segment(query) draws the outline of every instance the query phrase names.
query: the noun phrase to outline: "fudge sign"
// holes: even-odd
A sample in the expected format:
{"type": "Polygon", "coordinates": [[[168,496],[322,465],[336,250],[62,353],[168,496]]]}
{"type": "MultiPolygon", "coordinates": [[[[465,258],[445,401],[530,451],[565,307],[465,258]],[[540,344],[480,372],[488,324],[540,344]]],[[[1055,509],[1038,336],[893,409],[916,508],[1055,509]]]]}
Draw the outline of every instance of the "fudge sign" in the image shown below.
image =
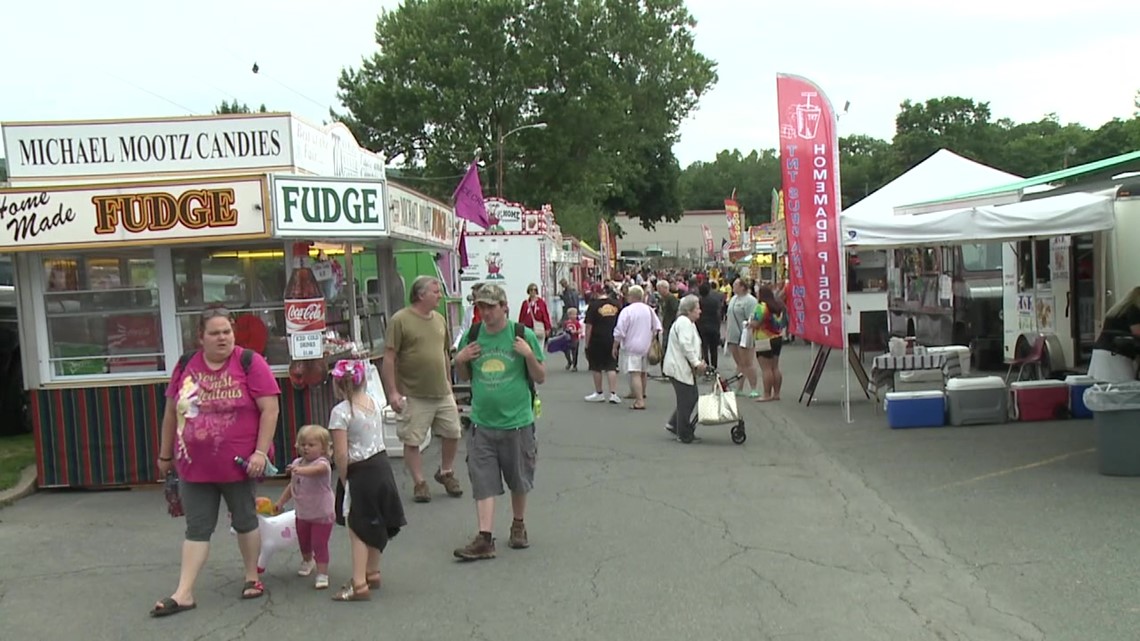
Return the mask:
{"type": "Polygon", "coordinates": [[[274,223],[278,235],[288,237],[366,237],[386,234],[388,217],[385,209],[384,182],[379,180],[343,180],[290,176],[278,176],[273,178],[274,210],[274,223]]]}
{"type": "Polygon", "coordinates": [[[12,181],[40,178],[249,169],[292,165],[290,117],[283,115],[245,117],[153,120],[133,122],[113,121],[38,124],[13,123],[2,126],[6,152],[12,181]]]}
{"type": "Polygon", "coordinates": [[[106,246],[152,245],[191,240],[220,239],[254,239],[268,236],[264,179],[259,178],[229,178],[215,182],[190,181],[83,188],[43,188],[36,190],[0,189],[0,251],[21,251],[106,246]]]}

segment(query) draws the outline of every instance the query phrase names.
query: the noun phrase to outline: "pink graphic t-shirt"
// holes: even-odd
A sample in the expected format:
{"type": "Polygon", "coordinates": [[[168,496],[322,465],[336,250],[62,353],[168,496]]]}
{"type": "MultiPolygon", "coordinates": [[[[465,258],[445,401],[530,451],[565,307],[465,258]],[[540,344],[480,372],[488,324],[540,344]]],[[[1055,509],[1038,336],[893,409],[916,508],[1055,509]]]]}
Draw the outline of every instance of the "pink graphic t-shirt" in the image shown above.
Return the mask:
{"type": "Polygon", "coordinates": [[[165,396],[174,403],[178,422],[174,448],[175,466],[180,477],[187,482],[218,483],[242,481],[247,478],[245,470],[234,463],[236,455],[248,459],[256,448],[260,417],[256,399],[281,394],[277,382],[264,358],[255,353],[247,374],[243,369],[240,360],[243,348],[236,346],[226,364],[215,372],[207,366],[201,351],[197,352],[182,371],[175,371],[165,396]]]}
{"type": "Polygon", "coordinates": [[[335,517],[334,512],[335,495],[332,484],[332,471],[330,461],[322,455],[312,463],[305,463],[303,458],[296,458],[292,463],[294,470],[303,465],[307,466],[318,465],[325,467],[322,474],[305,476],[294,473],[290,480],[293,497],[296,518],[319,523],[332,523],[335,517]]]}

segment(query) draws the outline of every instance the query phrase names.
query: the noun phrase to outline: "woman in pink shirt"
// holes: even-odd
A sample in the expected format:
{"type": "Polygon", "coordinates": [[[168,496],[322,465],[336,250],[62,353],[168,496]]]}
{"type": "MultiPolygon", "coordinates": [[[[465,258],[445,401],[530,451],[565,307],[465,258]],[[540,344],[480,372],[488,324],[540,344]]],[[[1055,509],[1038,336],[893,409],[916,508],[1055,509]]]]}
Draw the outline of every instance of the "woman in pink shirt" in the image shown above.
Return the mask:
{"type": "Polygon", "coordinates": [[[214,308],[203,311],[198,327],[201,349],[176,364],[166,393],[167,403],[161,426],[158,472],[164,478],[176,467],[186,521],[178,586],[171,596],[160,600],[150,612],[155,617],[169,616],[196,607],[193,591],[196,580],[208,557],[210,539],[216,527],[220,502],[224,497],[243,560],[245,579],[240,598],[251,599],[263,596],[265,588],[259,578],[257,564],[261,543],[255,506],[254,479],[264,475],[278,419],[280,388],[263,356],[234,345],[234,325],[227,309],[214,308]],[[234,463],[237,456],[248,462],[244,467],[234,463]]]}
{"type": "Polygon", "coordinates": [[[627,305],[620,312],[613,334],[614,338],[613,354],[616,359],[620,351],[625,351],[618,364],[630,374],[630,386],[634,401],[630,409],[645,410],[645,393],[647,384],[648,360],[648,353],[654,336],[662,332],[662,325],[654,310],[644,302],[645,292],[641,286],[634,285],[629,288],[626,294],[627,305]]]}

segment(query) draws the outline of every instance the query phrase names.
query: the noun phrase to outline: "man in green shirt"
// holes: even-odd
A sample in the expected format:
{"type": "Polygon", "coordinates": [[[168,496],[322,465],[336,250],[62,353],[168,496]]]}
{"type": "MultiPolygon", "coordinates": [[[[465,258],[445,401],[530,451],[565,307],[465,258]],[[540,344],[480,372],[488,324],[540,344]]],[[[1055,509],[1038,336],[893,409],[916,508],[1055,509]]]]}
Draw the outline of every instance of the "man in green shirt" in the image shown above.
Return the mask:
{"type": "Polygon", "coordinates": [[[524,520],[527,495],[533,486],[537,452],[532,384],[542,384],[545,379],[543,350],[532,330],[508,321],[507,295],[499,285],[485,284],[475,295],[474,302],[480,312],[481,322],[473,326],[461,341],[455,359],[458,376],[462,380],[470,380],[472,385],[471,424],[467,445],[468,469],[476,504],[479,532],[469,545],[455,550],[454,555],[463,561],[495,558],[495,547],[492,532],[495,497],[504,494],[504,480],[511,493],[513,519],[508,546],[519,550],[529,546],[524,520]]]}

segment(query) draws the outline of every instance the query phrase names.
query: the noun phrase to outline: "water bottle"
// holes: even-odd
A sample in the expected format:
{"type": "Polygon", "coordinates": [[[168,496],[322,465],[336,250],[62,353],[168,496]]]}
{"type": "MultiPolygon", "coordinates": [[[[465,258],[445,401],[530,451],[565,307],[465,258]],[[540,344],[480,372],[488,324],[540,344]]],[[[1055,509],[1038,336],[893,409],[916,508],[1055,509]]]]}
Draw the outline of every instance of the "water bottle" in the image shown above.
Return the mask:
{"type": "MultiPolygon", "coordinates": [[[[275,476],[279,474],[279,470],[267,459],[263,476],[275,476]]],[[[247,460],[240,456],[235,456],[234,463],[243,469],[247,467],[247,460]]]]}

